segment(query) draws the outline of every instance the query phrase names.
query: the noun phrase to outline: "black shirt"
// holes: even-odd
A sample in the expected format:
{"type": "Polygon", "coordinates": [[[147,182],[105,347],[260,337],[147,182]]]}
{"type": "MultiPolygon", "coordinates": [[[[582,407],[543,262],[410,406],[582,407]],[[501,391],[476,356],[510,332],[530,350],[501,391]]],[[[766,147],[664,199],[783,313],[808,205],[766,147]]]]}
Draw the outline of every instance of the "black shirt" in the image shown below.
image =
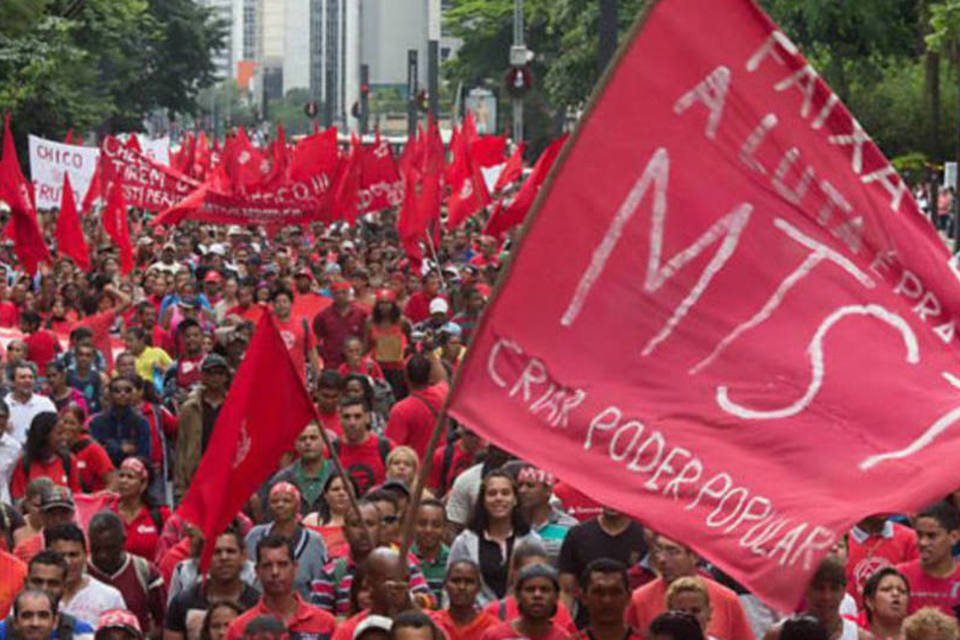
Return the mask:
{"type": "Polygon", "coordinates": [[[647,547],[643,527],[631,520],[627,528],[615,537],[600,528],[597,517],[574,526],[568,531],[561,548],[558,563],[559,572],[573,574],[578,580],[586,566],[595,559],[606,558],[617,560],[630,567],[638,563],[647,553],[647,547]]]}
{"type": "MultiPolygon", "coordinates": [[[[169,604],[164,622],[164,628],[173,631],[183,634],[187,640],[195,640],[199,638],[204,617],[210,604],[207,599],[202,584],[197,584],[176,595],[169,604]]],[[[260,597],[260,593],[245,583],[238,602],[245,611],[257,604],[260,597]]]]}
{"type": "Polygon", "coordinates": [[[516,535],[511,535],[506,541],[507,552],[505,558],[502,553],[500,544],[495,541],[487,540],[485,534],[479,534],[478,563],[480,567],[484,584],[494,591],[498,598],[505,597],[507,590],[508,561],[512,553],[516,535]]]}
{"type": "Polygon", "coordinates": [[[213,428],[223,404],[223,401],[215,407],[209,403],[204,399],[202,402],[202,428],[201,453],[205,452],[209,443],[213,428]]]}

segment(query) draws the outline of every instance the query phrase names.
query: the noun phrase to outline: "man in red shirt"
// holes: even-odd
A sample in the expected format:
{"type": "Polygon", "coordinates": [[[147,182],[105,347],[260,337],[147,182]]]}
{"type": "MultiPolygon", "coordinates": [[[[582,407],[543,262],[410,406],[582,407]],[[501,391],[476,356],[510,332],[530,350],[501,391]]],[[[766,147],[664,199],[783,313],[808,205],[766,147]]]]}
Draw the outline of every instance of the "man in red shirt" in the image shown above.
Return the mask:
{"type": "Polygon", "coordinates": [[[955,615],[956,608],[960,603],[960,568],[951,553],[951,549],[960,539],[960,512],[952,505],[946,502],[939,502],[920,512],[916,517],[914,525],[917,535],[919,559],[896,566],[906,577],[910,586],[909,612],[912,613],[924,607],[934,607],[948,615],[955,615]]]}
{"type": "Polygon", "coordinates": [[[666,592],[669,585],[678,578],[688,576],[698,576],[706,583],[712,614],[707,634],[720,640],[739,640],[753,637],[753,633],[737,596],[733,591],[698,573],[698,557],[691,549],[663,536],[657,536],[654,554],[655,563],[660,577],[634,590],[626,615],[626,622],[640,633],[645,633],[653,619],[666,610],[666,592]]]}
{"type": "Polygon", "coordinates": [[[415,354],[408,359],[405,370],[407,383],[410,390],[409,396],[396,403],[391,410],[384,434],[397,445],[406,445],[411,447],[417,454],[422,463],[441,408],[449,391],[448,382],[442,381],[433,385],[429,385],[432,368],[430,360],[422,354],[415,354]]]}
{"type": "Polygon", "coordinates": [[[345,398],[341,403],[340,413],[343,436],[332,443],[334,450],[338,455],[344,469],[355,481],[359,496],[363,495],[374,486],[384,482],[386,467],[386,459],[393,445],[388,439],[378,436],[370,431],[370,409],[363,398],[345,398]]]}
{"type": "Polygon", "coordinates": [[[120,591],[129,610],[136,615],[141,626],[150,635],[158,635],[162,627],[166,602],[166,591],[162,577],[155,565],[143,558],[124,551],[126,536],[123,523],[118,515],[111,511],[100,511],[91,518],[88,530],[90,553],[88,560],[88,572],[90,576],[120,591]]]}
{"type": "Polygon", "coordinates": [[[312,327],[318,341],[324,368],[336,370],[345,360],[343,349],[345,340],[351,336],[363,338],[365,333],[367,314],[360,306],[350,300],[350,284],[345,281],[336,281],[330,287],[334,303],[323,310],[314,317],[312,327]]]}
{"type": "Polygon", "coordinates": [[[306,603],[294,589],[294,581],[298,567],[291,541],[283,536],[271,534],[261,539],[256,545],[256,575],[262,587],[263,596],[255,606],[234,620],[227,630],[227,640],[240,640],[248,622],[261,615],[271,615],[281,618],[293,638],[307,637],[317,640],[329,640],[333,634],[336,624],[333,616],[320,608],[306,603]]]}
{"type": "Polygon", "coordinates": [[[413,325],[425,321],[430,315],[429,306],[431,301],[438,296],[447,299],[440,292],[441,281],[439,276],[435,271],[431,271],[423,276],[421,290],[414,293],[410,296],[404,308],[404,314],[413,325]]]}
{"type": "Polygon", "coordinates": [[[41,316],[33,310],[27,310],[20,314],[20,329],[25,335],[24,341],[27,345],[27,358],[34,363],[39,371],[44,371],[46,364],[53,360],[61,350],[60,342],[52,332],[41,329],[41,316]]]}
{"type": "Polygon", "coordinates": [[[438,448],[434,454],[427,486],[436,495],[442,497],[450,490],[454,481],[463,471],[476,464],[478,455],[486,448],[486,442],[479,435],[461,426],[459,439],[438,448]]]}
{"type": "Polygon", "coordinates": [[[520,614],[519,618],[510,622],[505,622],[484,632],[481,640],[515,640],[519,638],[542,640],[565,640],[570,636],[567,632],[553,623],[551,618],[559,602],[560,587],[558,575],[552,567],[544,564],[532,564],[521,570],[516,580],[515,589],[520,614]]]}
{"type": "Polygon", "coordinates": [[[858,610],[862,609],[862,592],[868,578],[881,568],[905,563],[915,560],[919,557],[917,547],[917,534],[913,529],[889,520],[885,514],[870,515],[856,524],[851,530],[848,539],[848,554],[846,563],[847,575],[847,589],[856,601],[858,610]]]}
{"type": "Polygon", "coordinates": [[[320,372],[321,364],[317,353],[315,340],[313,334],[308,330],[306,320],[301,318],[291,318],[293,295],[289,289],[280,288],[275,290],[272,296],[273,309],[280,334],[300,375],[306,380],[307,364],[315,372],[320,372]]]}

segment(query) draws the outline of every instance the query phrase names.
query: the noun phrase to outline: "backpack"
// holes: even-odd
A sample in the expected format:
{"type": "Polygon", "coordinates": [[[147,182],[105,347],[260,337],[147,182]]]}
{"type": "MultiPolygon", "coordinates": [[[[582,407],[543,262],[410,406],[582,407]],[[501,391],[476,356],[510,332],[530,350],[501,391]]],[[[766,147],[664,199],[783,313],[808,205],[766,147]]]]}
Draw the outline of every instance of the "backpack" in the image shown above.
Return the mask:
{"type": "MultiPolygon", "coordinates": [[[[381,436],[377,436],[378,440],[378,452],[383,463],[386,464],[386,460],[390,453],[391,449],[390,441],[386,438],[381,436]]],[[[334,451],[339,457],[341,448],[341,443],[339,439],[333,441],[331,445],[334,451]]]]}

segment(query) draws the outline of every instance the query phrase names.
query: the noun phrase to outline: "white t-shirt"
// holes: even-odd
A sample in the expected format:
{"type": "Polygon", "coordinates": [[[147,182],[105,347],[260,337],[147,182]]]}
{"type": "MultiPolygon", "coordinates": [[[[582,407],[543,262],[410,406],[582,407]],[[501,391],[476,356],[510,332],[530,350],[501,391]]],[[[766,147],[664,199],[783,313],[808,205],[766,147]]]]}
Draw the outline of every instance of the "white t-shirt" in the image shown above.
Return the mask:
{"type": "Polygon", "coordinates": [[[61,601],[58,609],[88,623],[95,628],[101,614],[109,609],[127,609],[126,604],[119,590],[90,576],[83,576],[86,583],[69,601],[64,597],[61,601]]]}
{"type": "Polygon", "coordinates": [[[27,434],[33,418],[41,412],[57,412],[55,405],[48,397],[33,393],[27,402],[21,403],[15,399],[13,392],[9,392],[4,399],[10,410],[9,424],[10,433],[21,445],[25,443],[27,434]]]}
{"type": "Polygon", "coordinates": [[[8,433],[3,433],[0,437],[0,501],[8,504],[12,504],[9,488],[12,476],[22,451],[21,444],[12,436],[8,433]]]}
{"type": "Polygon", "coordinates": [[[473,512],[475,504],[478,498],[483,474],[483,464],[477,464],[467,469],[458,476],[452,486],[446,507],[446,516],[449,521],[466,526],[473,512]]]}

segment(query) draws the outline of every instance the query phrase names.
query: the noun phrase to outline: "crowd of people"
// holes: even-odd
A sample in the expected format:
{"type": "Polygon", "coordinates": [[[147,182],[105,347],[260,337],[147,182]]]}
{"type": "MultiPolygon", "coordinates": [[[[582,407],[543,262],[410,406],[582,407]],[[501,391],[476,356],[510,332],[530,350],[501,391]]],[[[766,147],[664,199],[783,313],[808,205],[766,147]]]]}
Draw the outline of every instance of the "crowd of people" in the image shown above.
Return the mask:
{"type": "Polygon", "coordinates": [[[124,276],[111,246],[94,246],[94,269],[86,274],[64,258],[30,276],[19,270],[7,244],[0,248],[0,326],[16,334],[2,352],[0,419],[0,616],[0,639],[215,640],[246,638],[449,640],[634,640],[876,639],[957,640],[960,574],[954,555],[960,542],[959,493],[915,514],[875,514],[859,522],[820,565],[794,612],[775,612],[687,547],[592,499],[546,471],[510,455],[453,421],[430,456],[430,474],[421,474],[442,406],[500,272],[506,244],[468,227],[444,234],[421,268],[404,255],[388,215],[369,217],[356,227],[289,227],[270,234],[250,228],[187,224],[172,230],[151,229],[134,213],[130,225],[136,244],[136,269],[124,276]],[[220,534],[210,540],[175,510],[188,491],[261,315],[272,313],[291,357],[315,401],[320,420],[305,426],[272,476],[220,534]],[[210,567],[201,569],[201,555],[212,544],[210,567]]]}

